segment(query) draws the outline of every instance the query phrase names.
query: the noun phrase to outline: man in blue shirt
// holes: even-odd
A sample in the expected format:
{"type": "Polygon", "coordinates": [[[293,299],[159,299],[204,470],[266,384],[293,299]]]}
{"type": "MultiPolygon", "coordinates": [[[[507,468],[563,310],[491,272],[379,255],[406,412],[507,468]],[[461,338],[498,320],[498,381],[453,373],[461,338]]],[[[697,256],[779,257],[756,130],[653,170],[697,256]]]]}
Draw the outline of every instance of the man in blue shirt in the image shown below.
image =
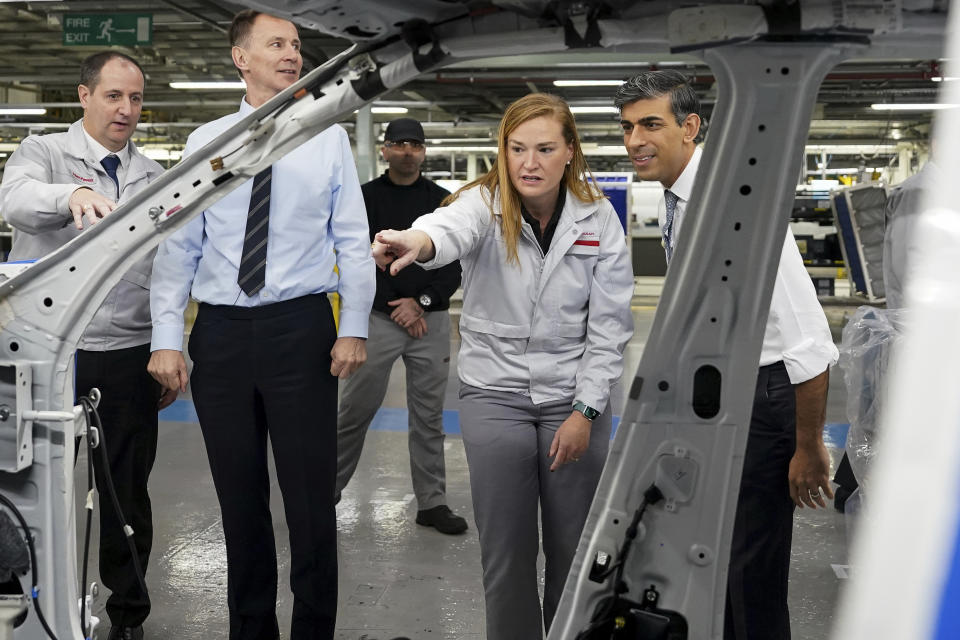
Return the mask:
{"type": "MultiPolygon", "coordinates": [[[[269,433],[290,536],[292,589],[294,598],[291,640],[333,638],[337,603],[336,523],[333,497],[337,460],[336,428],[337,380],[349,377],[366,359],[367,320],[375,293],[375,275],[362,196],[346,132],[336,125],[325,130],[203,212],[160,246],[154,265],[152,354],[149,370],[165,387],[185,389],[188,375],[182,354],[183,314],[190,293],[201,305],[189,341],[194,399],[221,508],[228,561],[228,598],[231,640],[277,638],[277,564],[271,516],[266,444],[269,433]],[[326,292],[338,291],[341,303],[339,338],[326,292]]],[[[238,112],[202,126],[188,138],[185,154],[198,149],[299,79],[302,63],[298,33],[293,23],[251,10],[236,15],[230,29],[233,61],[246,83],[247,92],[238,112]]]]}

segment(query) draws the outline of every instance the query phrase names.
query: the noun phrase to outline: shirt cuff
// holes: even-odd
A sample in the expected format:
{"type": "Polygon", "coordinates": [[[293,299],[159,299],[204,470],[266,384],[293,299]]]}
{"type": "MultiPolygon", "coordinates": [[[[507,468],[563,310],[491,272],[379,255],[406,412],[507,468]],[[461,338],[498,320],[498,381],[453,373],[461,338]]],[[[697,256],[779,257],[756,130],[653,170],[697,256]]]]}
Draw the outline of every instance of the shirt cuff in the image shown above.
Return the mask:
{"type": "Polygon", "coordinates": [[[154,325],[152,334],[151,347],[151,352],[164,349],[171,350],[182,351],[183,346],[184,328],[183,324],[174,324],[172,325],[154,325]]]}
{"type": "Polygon", "coordinates": [[[341,308],[340,312],[338,332],[338,337],[347,337],[368,338],[368,333],[369,313],[348,310],[341,308]]]}
{"type": "Polygon", "coordinates": [[[792,384],[799,384],[807,381],[821,374],[837,362],[839,355],[838,348],[832,343],[818,343],[809,338],[799,345],[783,353],[783,361],[790,380],[792,384]]]}
{"type": "Polygon", "coordinates": [[[609,394],[605,394],[593,385],[586,383],[581,383],[576,390],[576,395],[571,404],[571,409],[574,402],[579,401],[596,410],[602,414],[607,408],[609,398],[609,394]]]}

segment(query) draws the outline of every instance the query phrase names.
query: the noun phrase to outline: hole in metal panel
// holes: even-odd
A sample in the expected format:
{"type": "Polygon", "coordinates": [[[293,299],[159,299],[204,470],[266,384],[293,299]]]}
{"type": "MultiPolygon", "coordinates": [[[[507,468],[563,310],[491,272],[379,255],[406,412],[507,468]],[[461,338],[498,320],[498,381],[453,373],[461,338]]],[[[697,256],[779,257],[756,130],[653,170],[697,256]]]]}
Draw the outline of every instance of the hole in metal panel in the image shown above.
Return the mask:
{"type": "Polygon", "coordinates": [[[695,414],[699,417],[705,419],[713,418],[719,413],[721,399],[722,377],[720,371],[712,365],[703,365],[697,369],[694,375],[693,394],[692,403],[695,414]]]}

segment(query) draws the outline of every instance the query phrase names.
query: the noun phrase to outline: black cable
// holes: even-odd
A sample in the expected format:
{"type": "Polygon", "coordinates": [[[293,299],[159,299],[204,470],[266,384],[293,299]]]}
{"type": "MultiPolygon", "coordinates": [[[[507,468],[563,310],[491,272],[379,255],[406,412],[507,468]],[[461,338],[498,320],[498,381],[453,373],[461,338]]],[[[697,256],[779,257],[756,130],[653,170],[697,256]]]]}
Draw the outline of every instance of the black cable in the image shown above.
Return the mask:
{"type": "Polygon", "coordinates": [[[51,640],[58,640],[44,617],[39,600],[39,584],[35,544],[28,525],[24,517],[14,503],[0,492],[0,502],[10,510],[18,521],[24,533],[28,547],[30,558],[32,581],[31,597],[34,608],[38,618],[43,628],[51,640]]]}
{"type": "Polygon", "coordinates": [[[591,634],[610,622],[612,613],[621,598],[621,594],[627,592],[628,588],[623,581],[623,575],[631,546],[639,532],[639,525],[648,506],[656,503],[663,499],[663,494],[655,484],[651,484],[644,492],[641,502],[635,512],[631,522],[627,528],[615,563],[604,572],[600,577],[605,580],[612,573],[617,573],[613,582],[613,595],[604,601],[602,609],[596,612],[588,626],[578,633],[575,640],[586,640],[591,634]]]}
{"type": "Polygon", "coordinates": [[[86,518],[83,552],[82,571],[80,594],[81,602],[80,619],[83,636],[88,639],[92,630],[86,626],[86,586],[88,582],[88,567],[91,536],[93,506],[91,496],[94,487],[93,464],[93,446],[90,429],[92,424],[90,413],[85,403],[83,408],[87,426],[86,436],[87,448],[87,499],[85,500],[86,518]]]}
{"type": "Polygon", "coordinates": [[[107,445],[103,428],[95,405],[90,397],[84,396],[79,399],[85,410],[88,411],[98,432],[100,442],[98,448],[101,454],[104,478],[107,490],[112,502],[117,518],[120,522],[131,553],[131,558],[138,581],[144,593],[148,593],[146,584],[133,537],[134,531],[127,522],[122,512],[113,482],[106,449],[107,445]]]}

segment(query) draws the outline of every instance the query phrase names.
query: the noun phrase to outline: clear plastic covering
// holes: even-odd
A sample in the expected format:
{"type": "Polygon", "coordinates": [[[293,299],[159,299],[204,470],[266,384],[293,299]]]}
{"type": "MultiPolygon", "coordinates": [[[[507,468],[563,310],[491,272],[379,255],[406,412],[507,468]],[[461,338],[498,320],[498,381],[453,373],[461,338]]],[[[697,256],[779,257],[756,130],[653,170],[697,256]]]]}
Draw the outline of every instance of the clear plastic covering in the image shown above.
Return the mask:
{"type": "Polygon", "coordinates": [[[847,393],[847,415],[850,425],[847,437],[846,450],[852,468],[860,487],[860,499],[867,499],[869,495],[869,473],[879,429],[879,420],[887,394],[884,392],[890,356],[894,346],[903,335],[903,325],[906,313],[905,309],[886,309],[864,306],[857,309],[842,331],[840,366],[843,371],[847,393]]]}

